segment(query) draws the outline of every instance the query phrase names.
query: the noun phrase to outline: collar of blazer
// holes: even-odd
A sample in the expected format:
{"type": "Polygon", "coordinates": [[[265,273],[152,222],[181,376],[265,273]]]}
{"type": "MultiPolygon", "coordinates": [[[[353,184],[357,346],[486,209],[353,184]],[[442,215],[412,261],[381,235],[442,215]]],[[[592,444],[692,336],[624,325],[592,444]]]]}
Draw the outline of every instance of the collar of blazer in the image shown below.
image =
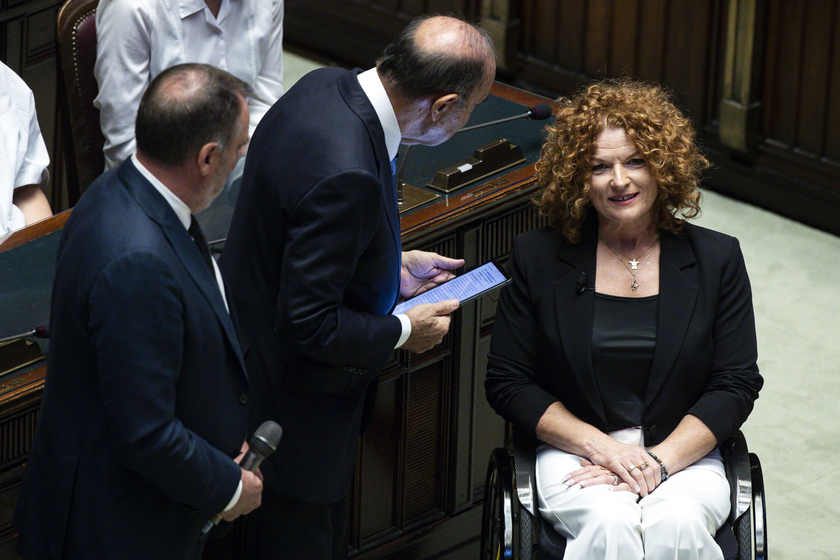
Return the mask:
{"type": "MultiPolygon", "coordinates": [[[[596,272],[597,225],[591,220],[586,224],[581,241],[575,245],[560,243],[554,288],[557,323],[560,336],[571,370],[593,410],[606,424],[606,415],[592,367],[592,341],[594,290],[591,286],[596,272]],[[586,276],[587,289],[581,292],[578,282],[583,272],[586,276]]],[[[695,265],[696,259],[691,242],[691,226],[687,225],[679,235],[665,233],[661,234],[660,281],[656,348],[644,404],[651,403],[667,378],[678,356],[692,316],[698,292],[698,279],[695,265]]]]}
{"type": "Polygon", "coordinates": [[[211,306],[232,346],[243,371],[245,370],[244,361],[236,332],[231,315],[226,308],[216,280],[208,274],[207,266],[196,247],[191,237],[167,202],[142,175],[130,161],[126,160],[119,168],[118,172],[121,183],[150,219],[159,225],[170,243],[177,257],[181,260],[189,274],[211,306]]]}

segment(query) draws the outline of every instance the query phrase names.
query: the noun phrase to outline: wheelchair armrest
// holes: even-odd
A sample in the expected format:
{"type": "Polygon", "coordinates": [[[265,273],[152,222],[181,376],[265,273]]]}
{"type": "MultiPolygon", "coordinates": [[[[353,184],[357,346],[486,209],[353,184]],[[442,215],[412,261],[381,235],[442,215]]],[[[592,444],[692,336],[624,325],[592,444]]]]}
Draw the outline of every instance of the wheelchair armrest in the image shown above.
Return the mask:
{"type": "Polygon", "coordinates": [[[730,488],[730,495],[732,507],[730,512],[729,521],[734,526],[739,518],[750,510],[753,500],[753,492],[752,477],[750,467],[750,460],[745,438],[740,429],[720,446],[723,457],[725,469],[730,488]]]}
{"type": "Polygon", "coordinates": [[[516,493],[521,506],[533,516],[537,515],[538,505],[536,501],[535,475],[536,459],[536,451],[537,439],[529,437],[520,431],[515,431],[511,443],[514,466],[514,484],[516,493]]]}

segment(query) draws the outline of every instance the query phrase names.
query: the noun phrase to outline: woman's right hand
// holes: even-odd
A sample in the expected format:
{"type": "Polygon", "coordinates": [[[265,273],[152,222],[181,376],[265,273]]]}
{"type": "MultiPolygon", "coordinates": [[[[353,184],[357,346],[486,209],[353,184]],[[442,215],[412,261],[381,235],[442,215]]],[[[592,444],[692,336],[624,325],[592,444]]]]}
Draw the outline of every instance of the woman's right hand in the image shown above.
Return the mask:
{"type": "Polygon", "coordinates": [[[590,455],[589,459],[581,458],[581,469],[569,473],[567,480],[568,485],[577,483],[583,486],[598,484],[607,484],[614,485],[617,490],[625,489],[639,494],[644,497],[654,490],[660,482],[660,470],[643,447],[621,443],[604,434],[604,439],[598,442],[596,450],[590,455]],[[617,476],[620,483],[614,484],[617,476]]]}
{"type": "Polygon", "coordinates": [[[643,447],[621,443],[593,426],[582,421],[569,412],[561,402],[557,401],[550,405],[538,422],[536,432],[538,439],[557,448],[584,458],[581,462],[582,468],[569,474],[568,480],[574,480],[573,484],[593,478],[598,478],[596,483],[605,484],[614,482],[614,478],[603,472],[593,471],[591,467],[601,467],[610,473],[614,474],[633,492],[646,496],[655,489],[659,482],[659,469],[650,467],[656,464],[643,447]]]}

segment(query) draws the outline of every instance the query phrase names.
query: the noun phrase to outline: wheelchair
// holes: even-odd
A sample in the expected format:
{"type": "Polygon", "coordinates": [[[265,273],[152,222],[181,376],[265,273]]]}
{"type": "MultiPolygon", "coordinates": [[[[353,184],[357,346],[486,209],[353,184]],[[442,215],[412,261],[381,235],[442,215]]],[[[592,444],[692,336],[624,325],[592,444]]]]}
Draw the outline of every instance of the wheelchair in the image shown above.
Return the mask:
{"type": "MultiPolygon", "coordinates": [[[[507,448],[497,448],[492,452],[488,466],[482,515],[480,551],[480,560],[561,560],[565,552],[566,540],[548,523],[542,522],[535,490],[535,470],[537,439],[515,428],[507,448]]],[[[731,511],[728,520],[715,536],[715,540],[721,547],[725,560],[767,560],[766,514],[763,477],[758,456],[749,452],[743,434],[739,431],[721,445],[726,474],[730,485],[731,511]]]]}

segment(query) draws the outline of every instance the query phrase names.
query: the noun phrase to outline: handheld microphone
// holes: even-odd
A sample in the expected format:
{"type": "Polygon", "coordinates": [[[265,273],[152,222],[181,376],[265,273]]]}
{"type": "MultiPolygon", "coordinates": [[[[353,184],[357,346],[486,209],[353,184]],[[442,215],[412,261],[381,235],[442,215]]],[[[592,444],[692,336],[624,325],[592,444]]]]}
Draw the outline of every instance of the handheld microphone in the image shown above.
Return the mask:
{"type": "MultiPolygon", "coordinates": [[[[250,472],[256,471],[259,467],[262,461],[274,452],[282,436],[282,429],[278,424],[273,421],[269,420],[259,426],[249,441],[249,448],[239,465],[243,469],[250,472]]],[[[202,533],[207,533],[211,530],[213,526],[218,524],[222,518],[221,514],[216,514],[212,519],[208,520],[202,529],[202,533]]]]}
{"type": "Polygon", "coordinates": [[[483,123],[463,128],[456,132],[463,132],[494,125],[519,119],[526,118],[534,120],[544,120],[548,118],[552,115],[552,109],[547,103],[542,103],[532,107],[525,113],[518,115],[484,123],[483,123]]]}

